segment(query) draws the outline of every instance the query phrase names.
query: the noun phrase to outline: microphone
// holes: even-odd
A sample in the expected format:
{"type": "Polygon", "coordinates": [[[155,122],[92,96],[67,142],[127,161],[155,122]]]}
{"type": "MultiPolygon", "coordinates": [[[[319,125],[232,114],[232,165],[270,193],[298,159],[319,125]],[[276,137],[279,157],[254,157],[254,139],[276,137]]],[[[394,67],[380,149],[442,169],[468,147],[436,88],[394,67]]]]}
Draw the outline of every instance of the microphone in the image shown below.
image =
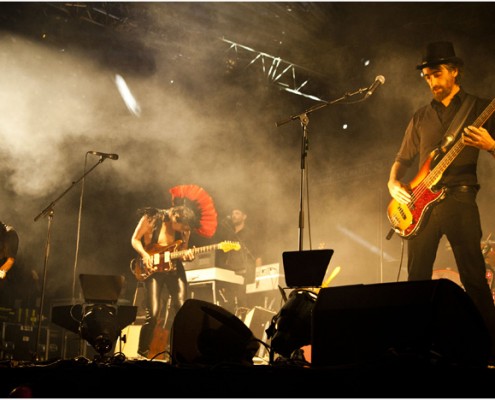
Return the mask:
{"type": "Polygon", "coordinates": [[[99,156],[104,158],[108,158],[114,160],[118,160],[119,157],[118,154],[114,154],[98,152],[94,151],[88,151],[88,154],[91,154],[99,156]]]}
{"type": "Polygon", "coordinates": [[[385,79],[383,75],[380,75],[376,77],[374,82],[373,83],[369,88],[367,92],[364,97],[365,99],[371,96],[377,88],[381,85],[385,83],[385,79]]]}

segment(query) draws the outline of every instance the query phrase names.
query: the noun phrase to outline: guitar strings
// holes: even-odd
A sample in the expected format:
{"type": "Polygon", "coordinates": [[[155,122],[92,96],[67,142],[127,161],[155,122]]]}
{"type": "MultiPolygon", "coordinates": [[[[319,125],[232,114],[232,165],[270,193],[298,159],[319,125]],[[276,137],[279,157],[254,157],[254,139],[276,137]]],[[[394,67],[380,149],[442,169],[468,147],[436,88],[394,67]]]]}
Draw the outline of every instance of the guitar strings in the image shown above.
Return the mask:
{"type": "MultiPolygon", "coordinates": [[[[413,210],[415,204],[424,194],[436,181],[454,159],[462,150],[465,146],[462,140],[458,140],[451,149],[433,169],[425,179],[412,191],[411,200],[407,205],[409,210],[413,210]],[[439,174],[435,171],[440,169],[439,174]]],[[[477,127],[481,127],[484,123],[491,115],[495,110],[495,99],[493,99],[488,106],[471,125],[477,127]]],[[[396,221],[401,217],[401,212],[393,212],[390,218],[396,221]]]]}

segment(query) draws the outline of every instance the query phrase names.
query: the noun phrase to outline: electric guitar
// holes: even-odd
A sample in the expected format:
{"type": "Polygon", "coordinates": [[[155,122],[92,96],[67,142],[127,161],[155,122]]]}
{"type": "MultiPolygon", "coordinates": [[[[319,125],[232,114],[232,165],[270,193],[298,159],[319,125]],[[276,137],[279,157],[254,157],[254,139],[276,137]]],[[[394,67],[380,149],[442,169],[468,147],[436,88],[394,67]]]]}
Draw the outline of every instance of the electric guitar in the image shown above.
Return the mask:
{"type": "MultiPolygon", "coordinates": [[[[411,201],[407,204],[400,203],[394,199],[388,204],[387,215],[394,231],[401,237],[408,239],[416,235],[425,224],[433,206],[445,198],[445,188],[435,189],[433,186],[439,182],[444,172],[464,148],[465,145],[460,138],[442,157],[443,152],[440,147],[432,151],[416,176],[409,184],[411,191],[411,201]]],[[[495,110],[495,98],[487,107],[475,121],[471,125],[477,127],[481,127],[492,114],[495,110]]]]}
{"type": "Polygon", "coordinates": [[[141,258],[135,258],[131,260],[130,267],[131,270],[138,281],[143,281],[156,272],[168,272],[176,270],[174,260],[181,258],[190,252],[194,255],[215,250],[221,250],[225,252],[233,250],[240,250],[241,247],[239,242],[224,241],[219,243],[196,248],[196,247],[184,250],[177,250],[184,241],[179,240],[169,245],[165,246],[154,244],[145,249],[147,253],[152,256],[153,266],[150,270],[144,265],[141,258]]]}

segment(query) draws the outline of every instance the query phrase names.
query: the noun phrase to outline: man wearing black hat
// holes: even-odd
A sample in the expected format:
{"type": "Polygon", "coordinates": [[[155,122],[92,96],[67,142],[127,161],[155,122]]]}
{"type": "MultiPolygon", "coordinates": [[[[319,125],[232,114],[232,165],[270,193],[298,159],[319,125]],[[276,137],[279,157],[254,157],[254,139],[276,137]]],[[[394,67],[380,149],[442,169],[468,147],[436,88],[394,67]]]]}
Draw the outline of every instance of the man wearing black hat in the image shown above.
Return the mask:
{"type": "Polygon", "coordinates": [[[393,199],[388,211],[390,220],[397,233],[408,239],[408,281],[431,279],[434,261],[441,237],[445,235],[451,246],[463,286],[480,311],[492,337],[492,352],[495,357],[495,307],[485,275],[486,270],[481,247],[482,231],[476,196],[480,187],[477,178],[477,161],[482,149],[489,157],[495,157],[495,119],[488,114],[479,119],[485,110],[493,111],[491,102],[466,93],[460,85],[464,62],[455,53],[452,42],[435,42],[427,46],[426,55],[417,67],[421,72],[433,95],[433,100],[415,112],[406,129],[402,143],[390,171],[388,189],[393,199]],[[421,172],[408,184],[401,181],[417,157],[421,172]],[[410,211],[413,218],[409,219],[410,211]]]}

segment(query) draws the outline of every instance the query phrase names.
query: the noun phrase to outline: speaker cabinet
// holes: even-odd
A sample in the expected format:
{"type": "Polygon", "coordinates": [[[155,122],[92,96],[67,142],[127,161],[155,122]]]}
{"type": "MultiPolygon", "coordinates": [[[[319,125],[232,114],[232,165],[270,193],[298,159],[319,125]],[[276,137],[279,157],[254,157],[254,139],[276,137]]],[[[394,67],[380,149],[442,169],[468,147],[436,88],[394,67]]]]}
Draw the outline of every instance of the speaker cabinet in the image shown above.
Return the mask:
{"type": "Polygon", "coordinates": [[[250,329],[237,317],[219,306],[202,300],[188,299],[176,314],[172,327],[171,336],[171,345],[172,363],[177,364],[195,364],[212,365],[224,362],[231,362],[245,364],[252,364],[254,356],[259,348],[259,344],[250,329]]]}
{"type": "Polygon", "coordinates": [[[120,352],[124,354],[128,359],[137,358],[139,353],[137,353],[139,342],[140,333],[142,325],[134,325],[129,325],[123,329],[121,333],[121,337],[117,338],[115,349],[116,354],[120,352]]]}
{"type": "Polygon", "coordinates": [[[412,357],[417,360],[434,360],[449,363],[486,366],[490,349],[490,341],[488,331],[479,312],[469,297],[458,285],[447,279],[363,285],[355,285],[321,289],[313,310],[312,321],[312,352],[311,357],[313,366],[332,366],[357,363],[389,361],[403,357],[412,357]]]}
{"type": "MultiPolygon", "coordinates": [[[[270,325],[272,319],[275,315],[275,311],[268,310],[261,307],[256,306],[247,313],[244,322],[248,328],[252,331],[253,335],[264,343],[268,342],[267,334],[266,331],[270,325]]],[[[256,354],[257,357],[264,359],[269,357],[269,352],[266,347],[260,346],[259,350],[256,354]]]]}

